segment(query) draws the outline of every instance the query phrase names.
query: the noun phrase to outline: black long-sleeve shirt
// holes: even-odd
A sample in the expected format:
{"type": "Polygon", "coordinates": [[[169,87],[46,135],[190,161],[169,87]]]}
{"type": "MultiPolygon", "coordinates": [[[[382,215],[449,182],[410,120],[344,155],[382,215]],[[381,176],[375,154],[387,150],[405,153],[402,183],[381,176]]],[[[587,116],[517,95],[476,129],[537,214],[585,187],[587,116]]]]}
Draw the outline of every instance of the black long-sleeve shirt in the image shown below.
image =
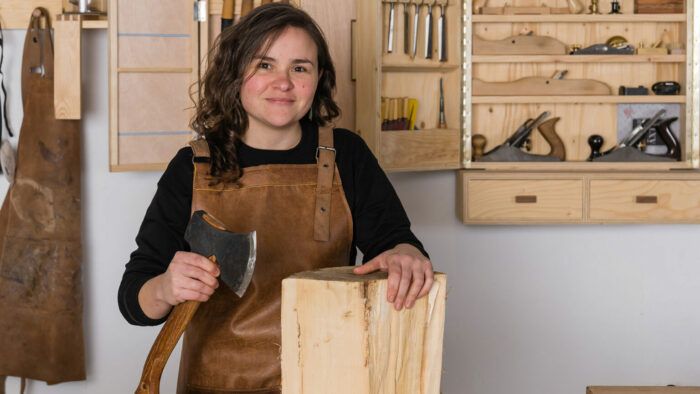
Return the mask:
{"type": "MultiPolygon", "coordinates": [[[[139,325],[159,325],[165,319],[153,320],[144,314],[138,302],[138,293],[145,282],[165,272],[176,251],[188,251],[189,247],[184,239],[184,233],[191,214],[193,179],[192,149],[187,147],[180,150],[170,163],[159,181],[156,193],[146,213],[136,239],[137,249],[132,253],[121,282],[118,293],[118,303],[121,312],[129,323],[139,325]]],[[[353,264],[356,256],[356,247],[362,250],[364,262],[401,243],[413,244],[427,256],[423,246],[410,229],[410,223],[398,197],[388,179],[364,141],[357,135],[345,129],[334,129],[334,145],[336,149],[336,160],[345,195],[351,210],[353,222],[353,240],[349,264],[353,264]]],[[[267,164],[311,164],[316,162],[315,155],[318,144],[318,135],[316,126],[302,120],[302,137],[298,145],[289,150],[264,150],[253,148],[241,143],[236,147],[241,168],[267,164]]]]}

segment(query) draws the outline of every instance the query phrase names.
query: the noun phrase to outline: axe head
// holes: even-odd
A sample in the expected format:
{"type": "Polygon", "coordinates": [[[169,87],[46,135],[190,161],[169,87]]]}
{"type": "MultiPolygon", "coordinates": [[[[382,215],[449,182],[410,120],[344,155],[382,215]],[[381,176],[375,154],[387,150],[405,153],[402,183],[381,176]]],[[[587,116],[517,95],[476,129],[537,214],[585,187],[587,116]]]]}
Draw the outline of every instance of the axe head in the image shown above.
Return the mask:
{"type": "Polygon", "coordinates": [[[193,213],[185,233],[185,239],[189,244],[192,252],[211,258],[215,257],[220,269],[220,279],[240,297],[244,294],[252,278],[256,259],[256,232],[244,233],[236,233],[227,231],[222,223],[204,211],[200,210],[193,213]]]}

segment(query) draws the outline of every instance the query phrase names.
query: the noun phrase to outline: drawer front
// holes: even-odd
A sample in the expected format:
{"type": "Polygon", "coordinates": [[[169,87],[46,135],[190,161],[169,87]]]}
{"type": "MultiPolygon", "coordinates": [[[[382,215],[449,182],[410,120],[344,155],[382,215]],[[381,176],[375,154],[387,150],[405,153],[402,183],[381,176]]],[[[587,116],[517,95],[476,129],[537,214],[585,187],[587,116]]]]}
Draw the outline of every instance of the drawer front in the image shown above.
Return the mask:
{"type": "Polygon", "coordinates": [[[658,221],[691,222],[700,221],[700,181],[664,180],[600,180],[592,179],[590,185],[590,219],[594,221],[658,221]]]}
{"type": "Polygon", "coordinates": [[[478,179],[471,179],[466,182],[467,205],[466,210],[468,220],[489,222],[511,221],[546,222],[577,222],[583,219],[583,181],[579,179],[548,180],[532,179],[528,180],[478,179]]]}

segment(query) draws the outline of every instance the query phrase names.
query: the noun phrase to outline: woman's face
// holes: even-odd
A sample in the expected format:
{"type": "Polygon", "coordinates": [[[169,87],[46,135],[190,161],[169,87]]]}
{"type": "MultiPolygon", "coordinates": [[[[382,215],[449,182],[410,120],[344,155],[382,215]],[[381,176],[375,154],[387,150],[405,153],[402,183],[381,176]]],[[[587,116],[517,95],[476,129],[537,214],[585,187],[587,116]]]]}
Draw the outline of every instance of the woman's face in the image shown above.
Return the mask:
{"type": "Polygon", "coordinates": [[[249,121],[249,131],[261,128],[274,129],[283,131],[298,127],[298,122],[308,111],[313,101],[319,77],[316,45],[307,33],[302,29],[291,27],[284,30],[272,44],[266,54],[258,53],[247,69],[241,91],[241,102],[248,115],[249,121]]]}

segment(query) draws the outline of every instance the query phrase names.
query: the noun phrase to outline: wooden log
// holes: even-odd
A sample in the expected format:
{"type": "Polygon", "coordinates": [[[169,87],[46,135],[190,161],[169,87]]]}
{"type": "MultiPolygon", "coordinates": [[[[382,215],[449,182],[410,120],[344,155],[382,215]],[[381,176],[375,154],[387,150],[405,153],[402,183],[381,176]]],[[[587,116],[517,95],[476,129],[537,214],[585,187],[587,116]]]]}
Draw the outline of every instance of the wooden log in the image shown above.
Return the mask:
{"type": "Polygon", "coordinates": [[[284,280],[282,286],[282,394],[346,393],[350,394],[391,393],[439,394],[440,387],[446,290],[446,276],[436,272],[435,282],[428,296],[418,299],[413,308],[397,311],[386,300],[387,286],[386,273],[375,273],[363,276],[354,275],[351,271],[352,267],[339,267],[297,274],[284,280]]]}

